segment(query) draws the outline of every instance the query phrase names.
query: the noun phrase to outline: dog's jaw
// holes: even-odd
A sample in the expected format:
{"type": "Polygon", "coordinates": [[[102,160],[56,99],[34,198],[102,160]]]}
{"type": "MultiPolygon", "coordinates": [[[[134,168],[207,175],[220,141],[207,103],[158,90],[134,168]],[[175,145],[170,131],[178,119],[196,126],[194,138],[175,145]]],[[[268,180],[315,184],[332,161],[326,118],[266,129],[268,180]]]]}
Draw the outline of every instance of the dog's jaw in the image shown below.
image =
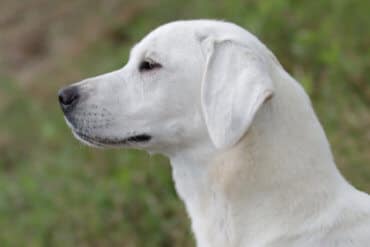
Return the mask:
{"type": "Polygon", "coordinates": [[[92,147],[99,148],[116,148],[133,147],[142,148],[146,146],[151,141],[152,137],[151,135],[145,133],[139,134],[135,132],[130,132],[125,135],[127,137],[118,138],[114,138],[94,136],[89,135],[86,131],[78,129],[71,123],[67,117],[64,118],[68,126],[71,130],[75,138],[84,144],[92,147]]]}

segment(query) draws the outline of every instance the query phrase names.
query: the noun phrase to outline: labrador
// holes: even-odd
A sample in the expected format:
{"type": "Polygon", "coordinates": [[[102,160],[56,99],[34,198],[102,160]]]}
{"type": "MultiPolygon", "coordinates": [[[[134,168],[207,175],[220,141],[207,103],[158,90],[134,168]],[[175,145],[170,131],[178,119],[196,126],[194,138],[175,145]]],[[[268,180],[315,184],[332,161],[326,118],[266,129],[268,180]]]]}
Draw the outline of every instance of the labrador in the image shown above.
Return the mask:
{"type": "Polygon", "coordinates": [[[184,203],[192,222],[192,227],[198,247],[361,247],[370,246],[370,198],[368,194],[358,191],[345,180],[336,167],[326,136],[313,110],[309,99],[299,83],[286,72],[268,48],[253,35],[235,24],[219,21],[203,20],[176,21],[161,26],[150,33],[131,50],[128,63],[122,68],[110,73],[87,79],[60,90],[59,99],[65,118],[75,137],[84,143],[96,147],[138,148],[168,156],[171,162],[176,189],[184,203]]]}

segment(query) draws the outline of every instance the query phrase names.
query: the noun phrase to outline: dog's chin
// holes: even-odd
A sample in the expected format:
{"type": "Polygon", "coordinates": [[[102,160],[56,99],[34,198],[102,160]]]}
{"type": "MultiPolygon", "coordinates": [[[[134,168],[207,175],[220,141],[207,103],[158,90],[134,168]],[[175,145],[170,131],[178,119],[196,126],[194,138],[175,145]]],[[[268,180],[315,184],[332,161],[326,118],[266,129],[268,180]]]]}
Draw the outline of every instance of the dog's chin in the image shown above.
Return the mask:
{"type": "Polygon", "coordinates": [[[96,148],[105,148],[105,146],[103,145],[88,139],[81,136],[76,132],[72,130],[72,132],[75,138],[82,143],[88,146],[96,148]]]}
{"type": "Polygon", "coordinates": [[[146,134],[137,134],[128,136],[124,138],[112,138],[95,136],[91,136],[75,130],[71,130],[76,138],[83,143],[89,146],[95,147],[98,148],[114,148],[125,147],[142,148],[146,146],[151,140],[152,138],[150,135],[146,134]]]}

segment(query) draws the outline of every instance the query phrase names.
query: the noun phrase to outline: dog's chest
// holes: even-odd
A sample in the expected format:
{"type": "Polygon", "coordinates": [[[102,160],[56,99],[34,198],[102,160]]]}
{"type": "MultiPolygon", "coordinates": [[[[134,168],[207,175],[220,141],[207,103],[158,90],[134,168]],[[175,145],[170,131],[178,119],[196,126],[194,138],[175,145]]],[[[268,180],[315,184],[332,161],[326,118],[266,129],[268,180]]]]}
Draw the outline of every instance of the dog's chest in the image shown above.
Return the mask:
{"type": "Polygon", "coordinates": [[[202,247],[206,247],[210,246],[214,247],[223,246],[230,246],[232,231],[228,212],[228,207],[218,191],[217,191],[209,184],[209,175],[207,171],[198,166],[188,169],[191,164],[185,167],[181,166],[175,166],[173,169],[173,176],[177,192],[179,196],[185,204],[188,213],[191,219],[193,231],[197,240],[197,246],[202,247]]]}

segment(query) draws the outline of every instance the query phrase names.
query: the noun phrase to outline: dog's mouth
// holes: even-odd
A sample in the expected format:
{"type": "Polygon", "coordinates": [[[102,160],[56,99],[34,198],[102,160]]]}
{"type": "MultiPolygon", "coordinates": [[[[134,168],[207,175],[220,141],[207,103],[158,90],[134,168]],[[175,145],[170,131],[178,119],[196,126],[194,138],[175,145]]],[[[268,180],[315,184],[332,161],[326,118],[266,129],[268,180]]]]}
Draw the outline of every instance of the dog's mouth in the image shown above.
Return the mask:
{"type": "Polygon", "coordinates": [[[123,146],[129,146],[137,144],[144,144],[149,142],[152,138],[150,135],[146,134],[142,134],[134,135],[124,138],[120,139],[121,138],[109,138],[105,137],[91,136],[81,132],[77,131],[73,131],[74,134],[80,139],[88,144],[89,144],[100,147],[109,146],[116,146],[114,147],[123,146]]]}
{"type": "Polygon", "coordinates": [[[132,132],[127,134],[127,137],[121,138],[123,137],[106,137],[102,136],[94,135],[89,130],[85,130],[82,128],[76,127],[76,123],[66,115],[65,119],[68,125],[71,129],[75,137],[83,143],[95,147],[115,147],[130,146],[134,146],[138,147],[143,146],[151,141],[152,136],[146,133],[141,133],[137,134],[137,132],[132,132]]]}

